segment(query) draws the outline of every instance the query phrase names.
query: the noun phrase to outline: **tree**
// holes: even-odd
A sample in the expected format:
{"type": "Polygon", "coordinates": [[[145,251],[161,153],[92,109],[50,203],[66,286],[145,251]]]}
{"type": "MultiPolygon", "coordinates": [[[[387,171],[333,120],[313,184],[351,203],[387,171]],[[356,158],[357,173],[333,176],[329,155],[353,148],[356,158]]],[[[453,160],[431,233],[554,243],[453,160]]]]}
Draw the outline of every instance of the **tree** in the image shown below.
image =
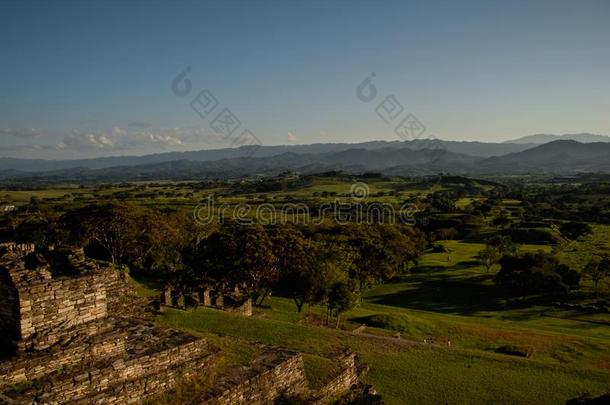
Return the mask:
{"type": "Polygon", "coordinates": [[[229,222],[197,244],[190,255],[187,263],[192,269],[195,278],[194,282],[201,286],[212,284],[217,290],[229,292],[237,286],[241,289],[256,302],[267,291],[277,278],[277,262],[272,250],[272,244],[267,234],[263,228],[257,225],[245,225],[229,222]]]}
{"type": "Polygon", "coordinates": [[[586,264],[583,270],[583,274],[587,275],[591,280],[596,288],[605,278],[610,277],[610,258],[601,258],[597,257],[593,259],[586,264]]]}
{"type": "Polygon", "coordinates": [[[328,311],[332,312],[334,311],[336,318],[336,328],[339,328],[340,314],[354,307],[359,300],[357,293],[345,282],[338,282],[333,284],[328,293],[327,304],[328,311]]]}
{"type": "Polygon", "coordinates": [[[185,215],[173,212],[163,212],[123,203],[111,203],[99,205],[91,205],[66,212],[60,220],[68,234],[67,241],[86,246],[89,252],[100,252],[97,258],[109,259],[113,264],[124,264],[136,269],[165,277],[182,266],[182,252],[192,241],[193,233],[188,232],[192,227],[185,215]]]}
{"type": "Polygon", "coordinates": [[[415,262],[421,255],[425,248],[425,237],[423,233],[416,229],[402,225],[384,224],[369,225],[365,224],[354,225],[341,227],[339,231],[341,234],[335,238],[334,243],[340,238],[345,241],[355,254],[354,263],[350,270],[350,278],[356,280],[359,291],[363,291],[372,285],[382,281],[391,279],[398,274],[407,272],[409,262],[415,262]]]}
{"type": "Polygon", "coordinates": [[[139,225],[137,219],[139,207],[113,203],[100,205],[90,205],[67,212],[60,220],[68,231],[70,240],[83,245],[95,243],[103,248],[107,254],[110,261],[114,264],[126,264],[130,251],[135,248],[136,242],[144,231],[139,225]]]}
{"type": "Polygon", "coordinates": [[[592,229],[590,225],[582,222],[571,221],[561,225],[559,228],[560,232],[565,236],[571,239],[576,239],[582,236],[593,233],[592,229]]]}
{"type": "Polygon", "coordinates": [[[316,267],[315,258],[316,243],[307,239],[297,230],[291,225],[281,225],[274,228],[270,231],[273,251],[276,258],[276,263],[278,270],[280,288],[293,298],[298,312],[301,312],[303,305],[307,302],[313,299],[316,281],[315,276],[316,267]]]}
{"type": "Polygon", "coordinates": [[[495,226],[499,228],[503,228],[511,224],[511,220],[509,215],[506,211],[502,211],[499,215],[494,218],[492,222],[494,226],[495,226]]]}
{"type": "Polygon", "coordinates": [[[486,267],[486,271],[489,272],[492,266],[500,261],[501,255],[500,250],[496,247],[490,246],[488,245],[482,250],[478,253],[477,257],[482,264],[486,267]]]}
{"type": "Polygon", "coordinates": [[[580,273],[559,262],[555,256],[542,252],[536,253],[527,253],[520,255],[506,255],[500,260],[501,268],[495,278],[495,282],[507,295],[516,296],[539,295],[559,295],[568,293],[570,289],[576,288],[580,280],[580,273]]]}
{"type": "Polygon", "coordinates": [[[512,255],[516,254],[518,249],[518,245],[513,242],[510,236],[498,235],[487,241],[486,245],[492,247],[497,248],[501,255],[512,255]]]}
{"type": "Polygon", "coordinates": [[[194,242],[195,233],[191,231],[193,227],[186,215],[172,212],[162,212],[150,210],[142,211],[138,221],[139,225],[145,231],[138,233],[139,237],[130,258],[132,266],[155,275],[170,276],[179,269],[183,268],[183,258],[184,250],[194,242]]]}

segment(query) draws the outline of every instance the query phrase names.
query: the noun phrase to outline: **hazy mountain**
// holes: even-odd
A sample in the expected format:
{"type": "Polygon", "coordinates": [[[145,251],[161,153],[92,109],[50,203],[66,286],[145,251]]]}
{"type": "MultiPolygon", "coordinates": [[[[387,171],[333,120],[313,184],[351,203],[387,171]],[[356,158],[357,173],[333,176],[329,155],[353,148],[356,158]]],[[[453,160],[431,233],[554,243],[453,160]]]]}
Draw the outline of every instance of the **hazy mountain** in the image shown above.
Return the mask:
{"type": "MultiPolygon", "coordinates": [[[[413,144],[380,142],[375,150],[363,147],[343,149],[335,144],[328,148],[323,145],[306,145],[312,150],[340,149],[332,152],[298,153],[285,151],[276,155],[260,157],[232,157],[202,161],[182,159],[161,162],[100,168],[76,167],[36,172],[25,172],[12,169],[3,171],[0,180],[5,184],[36,184],[70,182],[101,182],[214,179],[275,175],[290,169],[304,174],[335,170],[351,173],[376,172],[395,175],[407,175],[430,174],[441,172],[459,174],[487,174],[502,175],[532,173],[553,173],[560,174],[584,172],[610,172],[610,143],[581,143],[574,141],[555,141],[518,152],[486,158],[453,152],[447,149],[415,148],[420,145],[413,144]]],[[[282,147],[276,147],[276,151],[282,151],[282,147]]],[[[370,143],[360,145],[372,147],[370,143]]],[[[305,151],[306,147],[296,150],[305,151]]]]}
{"type": "Polygon", "coordinates": [[[204,150],[184,152],[171,152],[138,156],[126,156],[71,160],[52,160],[30,159],[0,158],[0,171],[13,170],[32,172],[54,171],[71,168],[77,168],[100,169],[121,166],[129,166],[153,164],[181,160],[199,162],[214,161],[224,159],[240,158],[251,155],[257,158],[277,156],[284,153],[303,154],[320,154],[346,151],[352,149],[376,150],[384,148],[389,149],[399,149],[410,148],[415,150],[426,149],[444,149],[450,152],[480,157],[491,157],[524,150],[535,145],[519,144],[471,142],[432,140],[423,139],[411,141],[374,141],[354,144],[344,143],[336,143],[301,145],[262,146],[253,151],[251,146],[246,146],[239,148],[229,148],[213,150],[204,150]]]}
{"type": "Polygon", "coordinates": [[[339,170],[350,173],[360,173],[368,171],[384,172],[393,170],[397,173],[433,173],[439,170],[451,170],[466,172],[477,162],[483,159],[455,153],[440,149],[429,149],[415,150],[408,148],[397,148],[387,147],[371,150],[360,148],[328,153],[317,153],[301,154],[286,152],[275,156],[246,158],[242,157],[205,161],[177,160],[165,162],[131,166],[117,166],[103,169],[73,168],[34,173],[13,172],[17,175],[12,177],[16,183],[34,182],[39,183],[104,181],[173,180],[224,178],[233,178],[257,175],[275,175],[287,170],[293,170],[303,173],[312,173],[333,170],[339,170]]]}
{"type": "Polygon", "coordinates": [[[610,136],[592,134],[588,133],[580,133],[578,134],[566,134],[562,135],[542,134],[537,134],[526,136],[513,140],[506,141],[505,143],[514,144],[542,144],[559,140],[571,140],[584,143],[601,142],[610,142],[610,136]]]}
{"type": "Polygon", "coordinates": [[[508,154],[504,156],[485,159],[477,164],[477,171],[504,173],[517,173],[536,172],[559,173],[610,171],[610,143],[599,142],[595,143],[582,143],[570,140],[561,140],[548,143],[517,153],[508,154]]]}

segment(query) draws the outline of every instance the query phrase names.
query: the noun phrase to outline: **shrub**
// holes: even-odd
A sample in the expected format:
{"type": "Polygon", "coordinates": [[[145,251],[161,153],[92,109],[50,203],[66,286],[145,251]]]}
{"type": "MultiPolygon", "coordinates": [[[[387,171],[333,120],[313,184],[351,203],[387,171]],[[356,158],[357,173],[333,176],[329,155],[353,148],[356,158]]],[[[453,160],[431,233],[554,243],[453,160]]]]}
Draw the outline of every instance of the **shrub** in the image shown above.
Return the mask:
{"type": "Polygon", "coordinates": [[[533,353],[533,349],[530,347],[523,347],[512,345],[505,345],[497,348],[495,351],[497,353],[520,357],[529,358],[533,353]]]}
{"type": "Polygon", "coordinates": [[[585,223],[572,221],[562,224],[560,227],[560,232],[565,236],[571,239],[576,239],[587,234],[591,234],[592,230],[591,226],[585,223]]]}
{"type": "Polygon", "coordinates": [[[448,252],[448,251],[447,247],[441,244],[434,244],[432,248],[432,251],[435,253],[444,253],[448,252]]]}
{"type": "Polygon", "coordinates": [[[509,236],[513,242],[519,243],[540,244],[553,244],[557,243],[557,239],[548,229],[526,228],[512,228],[504,231],[504,235],[509,236]]]}
{"type": "Polygon", "coordinates": [[[377,315],[373,315],[356,319],[356,321],[363,323],[367,326],[372,327],[381,328],[391,330],[399,332],[404,332],[408,330],[408,320],[407,316],[403,315],[375,314],[377,315]]]}
{"type": "Polygon", "coordinates": [[[495,278],[496,283],[508,296],[521,296],[542,294],[559,295],[566,294],[570,289],[578,286],[580,279],[580,274],[565,265],[559,263],[558,259],[553,255],[542,252],[536,253],[528,253],[521,255],[506,255],[500,261],[502,268],[495,278]]]}

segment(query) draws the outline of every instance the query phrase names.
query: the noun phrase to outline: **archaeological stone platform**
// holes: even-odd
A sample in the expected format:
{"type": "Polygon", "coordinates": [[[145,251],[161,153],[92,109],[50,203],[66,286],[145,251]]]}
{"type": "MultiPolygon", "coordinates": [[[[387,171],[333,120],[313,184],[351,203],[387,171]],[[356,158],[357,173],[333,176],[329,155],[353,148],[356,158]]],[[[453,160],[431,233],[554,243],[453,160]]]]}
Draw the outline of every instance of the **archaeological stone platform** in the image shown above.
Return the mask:
{"type": "Polygon", "coordinates": [[[0,361],[0,402],[20,404],[42,403],[107,404],[140,403],[143,399],[170,389],[181,379],[209,368],[218,354],[218,350],[209,346],[206,340],[176,331],[157,327],[133,315],[133,308],[140,304],[125,279],[126,275],[116,270],[113,266],[100,264],[86,258],[82,250],[63,246],[39,250],[30,245],[3,244],[0,248],[0,326],[4,361],[0,361]]]}

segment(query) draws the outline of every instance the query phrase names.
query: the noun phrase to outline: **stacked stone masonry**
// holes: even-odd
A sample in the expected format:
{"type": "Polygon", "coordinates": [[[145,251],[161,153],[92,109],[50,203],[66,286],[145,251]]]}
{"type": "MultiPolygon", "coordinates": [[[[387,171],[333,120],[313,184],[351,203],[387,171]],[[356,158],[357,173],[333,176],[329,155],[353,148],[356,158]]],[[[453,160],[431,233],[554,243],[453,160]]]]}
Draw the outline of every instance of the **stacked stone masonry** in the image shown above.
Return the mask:
{"type": "Polygon", "coordinates": [[[202,404],[207,405],[257,405],[274,404],[281,398],[286,400],[297,399],[313,404],[325,404],[332,403],[360,384],[359,377],[360,372],[357,358],[355,354],[350,352],[343,353],[335,359],[339,367],[338,372],[325,384],[317,390],[311,390],[306,379],[302,355],[296,352],[268,348],[251,366],[236,370],[232,374],[221,379],[216,385],[215,389],[209,393],[208,397],[202,404]]]}
{"type": "Polygon", "coordinates": [[[336,361],[339,366],[339,372],[333,377],[323,386],[314,393],[313,397],[316,404],[325,404],[340,397],[350,390],[354,388],[360,384],[359,376],[360,372],[357,358],[355,354],[350,352],[346,352],[339,356],[336,361]]]}
{"type": "MultiPolygon", "coordinates": [[[[137,316],[133,309],[146,306],[137,299],[124,274],[115,270],[113,266],[99,264],[86,258],[82,250],[61,246],[37,251],[32,245],[0,244],[0,337],[3,350],[0,360],[0,404],[125,404],[138,403],[172,389],[179,381],[208,373],[221,353],[204,339],[173,330],[155,326],[137,316]]],[[[353,354],[344,354],[337,359],[341,370],[323,387],[315,392],[309,389],[304,369],[302,356],[298,353],[265,346],[262,354],[251,366],[236,370],[218,379],[214,387],[199,403],[212,404],[271,404],[282,398],[308,398],[310,403],[327,403],[340,396],[358,383],[358,368],[353,354]]],[[[251,301],[245,300],[231,310],[251,315],[251,301]]],[[[209,292],[203,301],[209,300],[209,292]]]]}
{"type": "Polygon", "coordinates": [[[100,403],[109,404],[140,403],[146,398],[171,389],[180,379],[209,370],[219,351],[208,345],[206,340],[172,330],[159,328],[133,317],[133,307],[140,305],[123,274],[108,265],[101,265],[86,258],[82,250],[65,247],[36,250],[30,245],[0,244],[0,322],[4,362],[0,360],[0,403],[27,404],[38,403],[47,404],[68,403],[81,404],[100,403]]]}
{"type": "Polygon", "coordinates": [[[202,403],[208,405],[247,405],[257,405],[272,404],[279,398],[284,397],[289,398],[303,396],[309,393],[308,383],[305,375],[302,356],[298,353],[288,351],[268,350],[249,367],[237,370],[231,375],[220,380],[213,391],[209,393],[209,398],[202,403]]]}

